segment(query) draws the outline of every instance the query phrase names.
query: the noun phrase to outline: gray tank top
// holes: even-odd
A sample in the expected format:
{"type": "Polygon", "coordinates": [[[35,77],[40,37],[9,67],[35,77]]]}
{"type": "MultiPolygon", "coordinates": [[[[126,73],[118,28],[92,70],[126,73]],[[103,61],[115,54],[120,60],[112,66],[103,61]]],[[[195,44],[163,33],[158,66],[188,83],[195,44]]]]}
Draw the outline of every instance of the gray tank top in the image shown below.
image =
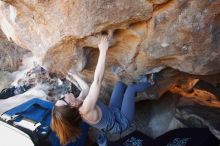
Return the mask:
{"type": "Polygon", "coordinates": [[[102,113],[102,116],[99,122],[95,124],[90,124],[91,126],[103,131],[113,133],[120,133],[129,127],[129,123],[126,117],[121,113],[119,109],[115,108],[112,108],[105,105],[100,101],[99,102],[98,100],[97,105],[100,109],[102,113]]]}

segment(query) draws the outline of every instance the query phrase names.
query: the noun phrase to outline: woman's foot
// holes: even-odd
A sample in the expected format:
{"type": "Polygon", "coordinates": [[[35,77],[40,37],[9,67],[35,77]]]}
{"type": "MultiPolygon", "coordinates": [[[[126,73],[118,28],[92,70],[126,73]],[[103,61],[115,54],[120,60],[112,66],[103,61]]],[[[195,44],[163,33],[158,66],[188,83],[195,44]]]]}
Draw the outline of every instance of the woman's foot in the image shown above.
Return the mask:
{"type": "Polygon", "coordinates": [[[138,76],[137,81],[139,83],[143,83],[148,82],[148,79],[147,75],[140,75],[142,76],[138,76]]]}
{"type": "Polygon", "coordinates": [[[152,85],[154,85],[156,83],[157,77],[156,73],[154,73],[150,74],[150,76],[148,82],[152,85]]]}
{"type": "Polygon", "coordinates": [[[151,84],[149,85],[154,85],[155,84],[157,79],[157,75],[156,74],[158,73],[151,73],[151,74],[139,76],[137,79],[139,83],[143,83],[147,82],[151,84]]]}

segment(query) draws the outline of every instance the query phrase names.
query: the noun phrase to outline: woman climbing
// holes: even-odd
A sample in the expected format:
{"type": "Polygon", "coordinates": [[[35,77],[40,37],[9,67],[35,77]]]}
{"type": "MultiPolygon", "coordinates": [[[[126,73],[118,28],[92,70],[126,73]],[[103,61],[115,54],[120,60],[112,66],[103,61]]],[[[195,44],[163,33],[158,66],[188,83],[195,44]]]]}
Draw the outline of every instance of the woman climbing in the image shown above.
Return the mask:
{"type": "MultiPolygon", "coordinates": [[[[101,41],[99,44],[99,56],[97,65],[95,71],[94,75],[94,79],[88,92],[84,92],[77,98],[72,94],[67,94],[57,101],[52,111],[52,120],[51,125],[53,132],[54,130],[60,139],[61,144],[65,144],[78,136],[80,132],[79,123],[83,121],[96,128],[102,131],[113,133],[120,133],[128,128],[132,122],[134,117],[135,107],[135,94],[138,92],[142,92],[146,90],[150,86],[154,83],[146,80],[144,82],[140,82],[136,84],[127,85],[119,81],[116,84],[113,90],[109,105],[110,106],[105,106],[102,102],[98,100],[105,67],[106,54],[108,49],[108,43],[107,36],[102,36],[101,41]]],[[[82,84],[86,87],[85,82],[72,72],[68,73],[80,84],[78,85],[82,84]]]]}

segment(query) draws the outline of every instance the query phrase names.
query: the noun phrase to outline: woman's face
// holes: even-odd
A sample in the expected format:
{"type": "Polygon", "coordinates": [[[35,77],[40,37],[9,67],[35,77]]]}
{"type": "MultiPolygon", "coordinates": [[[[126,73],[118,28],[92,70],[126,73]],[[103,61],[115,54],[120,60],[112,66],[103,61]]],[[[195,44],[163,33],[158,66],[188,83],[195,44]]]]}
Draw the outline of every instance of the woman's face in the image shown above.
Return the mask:
{"type": "Polygon", "coordinates": [[[75,107],[79,107],[79,106],[81,102],[71,93],[67,93],[69,94],[62,95],[60,99],[57,101],[55,105],[58,106],[62,106],[69,105],[69,106],[74,108],[75,107]]]}

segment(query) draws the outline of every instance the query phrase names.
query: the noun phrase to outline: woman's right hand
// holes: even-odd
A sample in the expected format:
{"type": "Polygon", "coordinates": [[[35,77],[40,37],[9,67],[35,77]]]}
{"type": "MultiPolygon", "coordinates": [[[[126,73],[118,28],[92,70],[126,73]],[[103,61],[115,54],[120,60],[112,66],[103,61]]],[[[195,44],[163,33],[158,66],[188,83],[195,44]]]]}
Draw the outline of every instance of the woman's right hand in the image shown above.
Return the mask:
{"type": "Polygon", "coordinates": [[[101,53],[101,51],[105,51],[106,52],[108,50],[109,44],[107,36],[105,36],[107,35],[103,36],[102,35],[101,40],[98,46],[100,51],[101,53]]]}

